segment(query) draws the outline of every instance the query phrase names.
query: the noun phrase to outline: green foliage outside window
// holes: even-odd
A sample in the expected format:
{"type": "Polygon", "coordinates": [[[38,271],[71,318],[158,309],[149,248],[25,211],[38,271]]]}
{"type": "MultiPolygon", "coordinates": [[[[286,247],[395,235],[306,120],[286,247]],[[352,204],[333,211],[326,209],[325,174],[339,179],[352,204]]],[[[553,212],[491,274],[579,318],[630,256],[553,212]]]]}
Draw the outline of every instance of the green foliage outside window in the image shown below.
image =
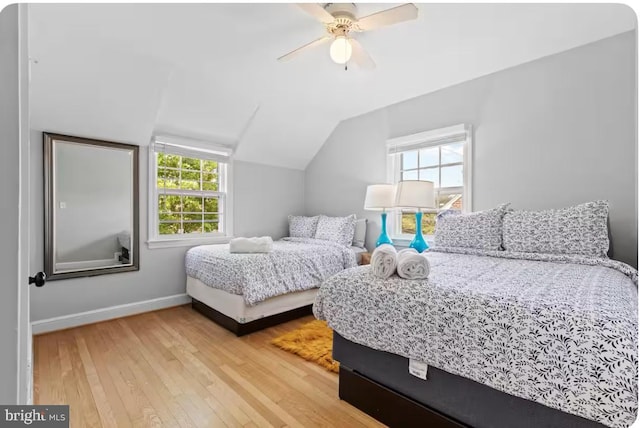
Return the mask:
{"type": "MultiPolygon", "coordinates": [[[[415,213],[402,213],[402,234],[415,234],[416,230],[416,218],[415,213]]],[[[422,233],[425,235],[433,235],[435,231],[435,223],[436,213],[423,213],[422,222],[422,233]]]]}
{"type": "Polygon", "coordinates": [[[157,174],[159,229],[160,235],[168,235],[182,233],[204,233],[217,232],[219,228],[220,217],[219,212],[219,200],[217,196],[205,196],[206,191],[215,192],[219,191],[219,171],[217,162],[184,157],[176,155],[157,153],[157,174]],[[178,189],[204,192],[202,196],[169,194],[163,193],[163,189],[178,189]]]}

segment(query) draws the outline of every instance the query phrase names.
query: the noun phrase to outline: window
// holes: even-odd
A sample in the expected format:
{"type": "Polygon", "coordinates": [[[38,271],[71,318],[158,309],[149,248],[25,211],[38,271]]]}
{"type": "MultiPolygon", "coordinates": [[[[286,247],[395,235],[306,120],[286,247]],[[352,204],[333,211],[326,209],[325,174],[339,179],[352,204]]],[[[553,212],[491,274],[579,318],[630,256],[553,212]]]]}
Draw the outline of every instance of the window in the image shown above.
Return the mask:
{"type": "MultiPolygon", "coordinates": [[[[422,233],[429,236],[434,234],[436,214],[444,210],[471,210],[471,128],[462,124],[451,127],[445,128],[397,138],[387,141],[389,179],[394,183],[403,180],[424,180],[433,182],[436,192],[436,209],[426,210],[423,216],[422,233]]],[[[397,238],[408,238],[416,232],[415,213],[409,210],[398,210],[393,217],[390,226],[393,235],[397,238]]]]}
{"type": "Polygon", "coordinates": [[[150,195],[149,208],[150,247],[154,242],[163,241],[175,244],[179,241],[191,246],[194,240],[201,240],[207,242],[216,242],[231,236],[230,169],[230,149],[204,143],[170,137],[156,137],[150,148],[150,195]]]}

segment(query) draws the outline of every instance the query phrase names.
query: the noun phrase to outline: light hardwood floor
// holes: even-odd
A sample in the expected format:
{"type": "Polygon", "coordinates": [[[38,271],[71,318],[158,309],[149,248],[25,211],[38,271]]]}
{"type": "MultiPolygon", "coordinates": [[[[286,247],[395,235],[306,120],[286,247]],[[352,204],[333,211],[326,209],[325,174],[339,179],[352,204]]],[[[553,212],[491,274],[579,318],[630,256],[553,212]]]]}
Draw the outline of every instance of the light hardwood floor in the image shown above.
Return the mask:
{"type": "Polygon", "coordinates": [[[186,306],[182,306],[38,336],[34,338],[35,404],[70,404],[71,427],[179,426],[184,427],[269,427],[347,427],[382,426],[373,419],[337,398],[337,375],[268,344],[271,339],[314,318],[310,316],[240,338],[236,337],[186,306]]]}

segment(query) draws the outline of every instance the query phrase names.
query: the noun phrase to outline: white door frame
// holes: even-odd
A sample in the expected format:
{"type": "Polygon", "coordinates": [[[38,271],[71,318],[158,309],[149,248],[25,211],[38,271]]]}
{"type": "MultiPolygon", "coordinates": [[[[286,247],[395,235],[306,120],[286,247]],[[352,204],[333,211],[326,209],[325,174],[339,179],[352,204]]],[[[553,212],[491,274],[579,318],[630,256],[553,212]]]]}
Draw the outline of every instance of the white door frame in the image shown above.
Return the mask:
{"type": "Polygon", "coordinates": [[[19,121],[19,230],[18,257],[18,304],[17,337],[18,341],[17,352],[18,369],[17,378],[17,404],[33,404],[33,360],[32,337],[30,318],[30,286],[27,281],[31,273],[29,263],[30,251],[29,247],[30,241],[30,136],[29,109],[29,94],[30,64],[28,52],[28,5],[24,3],[18,5],[19,29],[19,121]]]}

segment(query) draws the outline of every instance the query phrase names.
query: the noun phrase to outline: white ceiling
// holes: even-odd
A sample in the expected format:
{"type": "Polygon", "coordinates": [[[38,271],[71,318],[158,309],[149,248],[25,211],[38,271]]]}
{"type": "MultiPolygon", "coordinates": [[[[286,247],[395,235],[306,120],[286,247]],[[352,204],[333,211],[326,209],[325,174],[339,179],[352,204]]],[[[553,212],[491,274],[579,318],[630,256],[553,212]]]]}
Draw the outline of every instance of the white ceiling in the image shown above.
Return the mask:
{"type": "MultiPolygon", "coordinates": [[[[154,133],[171,133],[237,145],[237,159],[304,170],[338,123],[342,120],[480,76],[633,29],[636,16],[628,6],[611,4],[419,4],[419,19],[357,36],[379,66],[373,72],[350,67],[347,72],[330,60],[327,47],[308,52],[287,63],[276,62],[277,57],[324,34],[322,25],[291,4],[34,4],[29,6],[30,55],[33,60],[31,87],[32,128],[37,129],[146,145],[154,133]]],[[[358,4],[359,16],[394,6],[389,4],[358,4]]]]}

